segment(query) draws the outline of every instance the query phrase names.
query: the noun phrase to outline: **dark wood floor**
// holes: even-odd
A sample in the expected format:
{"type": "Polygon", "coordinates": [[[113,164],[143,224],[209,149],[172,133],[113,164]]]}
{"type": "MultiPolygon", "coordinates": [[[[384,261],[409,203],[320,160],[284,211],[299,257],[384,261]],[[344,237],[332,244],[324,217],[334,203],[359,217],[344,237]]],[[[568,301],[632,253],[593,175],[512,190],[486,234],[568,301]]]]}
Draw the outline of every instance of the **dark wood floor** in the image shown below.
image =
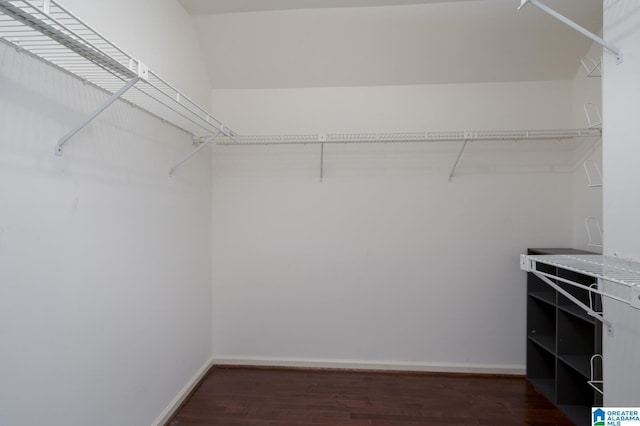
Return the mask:
{"type": "Polygon", "coordinates": [[[574,424],[570,421],[521,377],[472,376],[468,375],[420,374],[302,370],[214,367],[198,388],[168,424],[172,426],[237,425],[299,426],[310,425],[352,426],[483,425],[501,426],[505,425],[568,426],[574,424]]]}

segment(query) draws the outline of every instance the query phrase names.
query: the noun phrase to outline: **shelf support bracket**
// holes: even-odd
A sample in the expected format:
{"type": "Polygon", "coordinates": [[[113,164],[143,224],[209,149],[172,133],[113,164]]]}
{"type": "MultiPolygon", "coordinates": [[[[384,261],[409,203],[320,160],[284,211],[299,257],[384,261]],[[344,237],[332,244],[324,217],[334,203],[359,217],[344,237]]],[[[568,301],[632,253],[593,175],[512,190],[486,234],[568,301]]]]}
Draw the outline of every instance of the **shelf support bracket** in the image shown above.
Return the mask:
{"type": "Polygon", "coordinates": [[[580,60],[585,72],[587,77],[601,77],[602,58],[597,62],[590,58],[584,58],[580,60]],[[592,64],[588,64],[589,61],[592,64]],[[597,73],[599,70],[599,74],[597,73]]]}
{"type": "Polygon", "coordinates": [[[321,134],[318,134],[318,140],[320,143],[320,183],[324,183],[324,144],[327,140],[327,134],[323,133],[319,133],[321,134]]]}
{"type": "Polygon", "coordinates": [[[584,112],[587,120],[589,129],[598,128],[602,128],[602,117],[597,107],[593,103],[589,102],[583,105],[584,112]],[[592,118],[596,118],[596,121],[592,120],[592,118]]]}
{"type": "Polygon", "coordinates": [[[320,145],[320,183],[323,183],[324,179],[324,142],[321,142],[320,145]]]}
{"type": "Polygon", "coordinates": [[[538,0],[521,0],[521,4],[518,8],[518,11],[528,4],[531,4],[535,6],[556,19],[566,24],[587,37],[612,53],[616,56],[616,63],[621,64],[624,60],[622,51],[609,44],[603,39],[597,36],[588,30],[549,7],[545,5],[538,0]]]}
{"type": "Polygon", "coordinates": [[[106,109],[123,95],[127,91],[139,81],[141,77],[137,76],[130,80],[120,89],[116,92],[87,117],[58,141],[55,147],[55,154],[58,156],[62,156],[64,145],[75,135],[92,121],[106,109]]]}
{"type": "Polygon", "coordinates": [[[603,248],[603,232],[600,223],[596,218],[592,217],[585,217],[585,225],[587,233],[588,239],[588,245],[603,248]],[[594,241],[592,230],[597,232],[597,236],[598,238],[594,241]]]}
{"type": "Polygon", "coordinates": [[[194,156],[200,151],[215,141],[217,137],[223,133],[223,128],[216,133],[207,137],[198,147],[178,162],[170,169],[169,175],[172,176],[174,175],[176,170],[183,164],[189,160],[194,156]]]}
{"type": "Polygon", "coordinates": [[[602,174],[598,165],[595,161],[591,160],[585,160],[583,165],[586,175],[588,182],[588,187],[603,187],[603,181],[602,174]],[[597,179],[592,176],[592,171],[595,171],[595,176],[597,176],[597,179]]]}
{"type": "Polygon", "coordinates": [[[470,141],[467,139],[465,139],[457,156],[450,173],[448,179],[448,183],[452,182],[453,177],[465,149],[466,149],[467,143],[470,141]]]}
{"type": "Polygon", "coordinates": [[[609,334],[609,335],[613,335],[613,326],[611,322],[607,320],[601,315],[597,312],[572,295],[567,291],[558,285],[542,274],[536,271],[530,271],[537,277],[561,294],[566,297],[570,300],[588,313],[588,315],[593,317],[605,325],[609,334]]]}

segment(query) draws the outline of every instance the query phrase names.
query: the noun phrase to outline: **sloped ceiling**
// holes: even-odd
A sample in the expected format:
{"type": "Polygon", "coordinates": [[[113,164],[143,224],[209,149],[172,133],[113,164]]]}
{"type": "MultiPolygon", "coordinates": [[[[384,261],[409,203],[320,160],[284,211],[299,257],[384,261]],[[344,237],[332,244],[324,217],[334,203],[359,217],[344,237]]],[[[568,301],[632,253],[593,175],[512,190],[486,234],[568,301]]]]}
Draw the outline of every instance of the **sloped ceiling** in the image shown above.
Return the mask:
{"type": "MultiPolygon", "coordinates": [[[[468,1],[396,0],[180,0],[193,19],[213,87],[219,89],[293,88],[338,86],[369,86],[551,80],[572,79],[591,43],[590,40],[532,6],[517,11],[520,0],[474,0],[468,1]]],[[[594,32],[599,32],[602,25],[602,0],[542,0],[549,6],[594,32]]]]}

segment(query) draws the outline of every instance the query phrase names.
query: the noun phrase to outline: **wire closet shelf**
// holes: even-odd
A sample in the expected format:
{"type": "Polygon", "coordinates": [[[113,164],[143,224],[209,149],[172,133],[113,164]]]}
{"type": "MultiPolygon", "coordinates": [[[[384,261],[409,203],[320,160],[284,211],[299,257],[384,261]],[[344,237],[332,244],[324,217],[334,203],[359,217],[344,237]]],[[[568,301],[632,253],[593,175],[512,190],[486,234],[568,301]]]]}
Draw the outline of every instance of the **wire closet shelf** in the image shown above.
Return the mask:
{"type": "Polygon", "coordinates": [[[298,144],[337,144],[360,143],[405,143],[438,142],[491,141],[559,140],[587,137],[598,137],[602,135],[601,129],[597,128],[590,129],[530,130],[462,131],[432,132],[371,133],[332,133],[289,135],[240,135],[233,138],[226,136],[218,138],[215,143],[219,145],[275,145],[298,144]]]}
{"type": "Polygon", "coordinates": [[[203,148],[210,144],[226,145],[315,144],[421,142],[465,142],[461,154],[468,141],[497,141],[560,140],[594,136],[601,136],[601,129],[594,126],[587,129],[552,130],[476,131],[377,133],[325,133],[321,134],[240,136],[228,129],[208,112],[152,71],[137,59],[126,53],[53,0],[0,0],[0,40],[78,78],[110,95],[110,98],[81,123],[60,139],[56,146],[56,154],[61,155],[64,144],[112,103],[118,99],[122,99],[167,122],[189,133],[201,145],[171,168],[171,174],[182,164],[203,148]]]}
{"type": "Polygon", "coordinates": [[[622,285],[628,287],[636,287],[640,286],[640,263],[609,256],[599,255],[524,255],[530,271],[536,271],[536,263],[544,264],[557,267],[622,285]]]}
{"type": "Polygon", "coordinates": [[[600,321],[606,326],[609,334],[613,335],[613,324],[605,318],[603,312],[595,312],[591,303],[587,305],[569,294],[559,283],[565,283],[622,303],[640,310],[640,263],[615,257],[600,255],[521,255],[520,264],[521,269],[527,272],[531,272],[544,282],[575,303],[591,316],[600,321]],[[544,268],[540,268],[539,265],[548,265],[595,278],[598,282],[594,285],[587,286],[549,272],[544,268]],[[604,286],[605,282],[614,283],[627,289],[624,295],[614,294],[604,286]]]}
{"type": "Polygon", "coordinates": [[[223,124],[188,97],[146,67],[143,63],[126,53],[53,0],[28,1],[24,0],[0,0],[0,38],[13,46],[53,65],[112,95],[116,98],[121,98],[157,117],[196,137],[203,137],[223,130],[224,135],[235,137],[234,133],[224,128],[223,124]]]}

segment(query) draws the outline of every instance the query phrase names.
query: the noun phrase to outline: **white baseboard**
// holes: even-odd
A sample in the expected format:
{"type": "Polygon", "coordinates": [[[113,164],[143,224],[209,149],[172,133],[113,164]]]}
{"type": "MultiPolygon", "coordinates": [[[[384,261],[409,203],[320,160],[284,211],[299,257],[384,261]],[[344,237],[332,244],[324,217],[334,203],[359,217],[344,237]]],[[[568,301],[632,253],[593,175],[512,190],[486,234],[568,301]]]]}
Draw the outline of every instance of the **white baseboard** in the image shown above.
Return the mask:
{"type": "Polygon", "coordinates": [[[216,356],[213,360],[213,365],[252,366],[279,367],[319,368],[366,370],[397,371],[432,372],[455,373],[488,374],[513,375],[523,375],[527,372],[524,365],[469,364],[439,363],[420,363],[396,361],[372,361],[329,359],[274,358],[270,357],[230,356],[216,356]]]}
{"type": "Polygon", "coordinates": [[[195,387],[214,364],[215,364],[213,357],[205,363],[187,383],[183,388],[174,398],[156,420],[152,424],[152,426],[164,426],[171,418],[176,411],[186,399],[195,387]]]}

